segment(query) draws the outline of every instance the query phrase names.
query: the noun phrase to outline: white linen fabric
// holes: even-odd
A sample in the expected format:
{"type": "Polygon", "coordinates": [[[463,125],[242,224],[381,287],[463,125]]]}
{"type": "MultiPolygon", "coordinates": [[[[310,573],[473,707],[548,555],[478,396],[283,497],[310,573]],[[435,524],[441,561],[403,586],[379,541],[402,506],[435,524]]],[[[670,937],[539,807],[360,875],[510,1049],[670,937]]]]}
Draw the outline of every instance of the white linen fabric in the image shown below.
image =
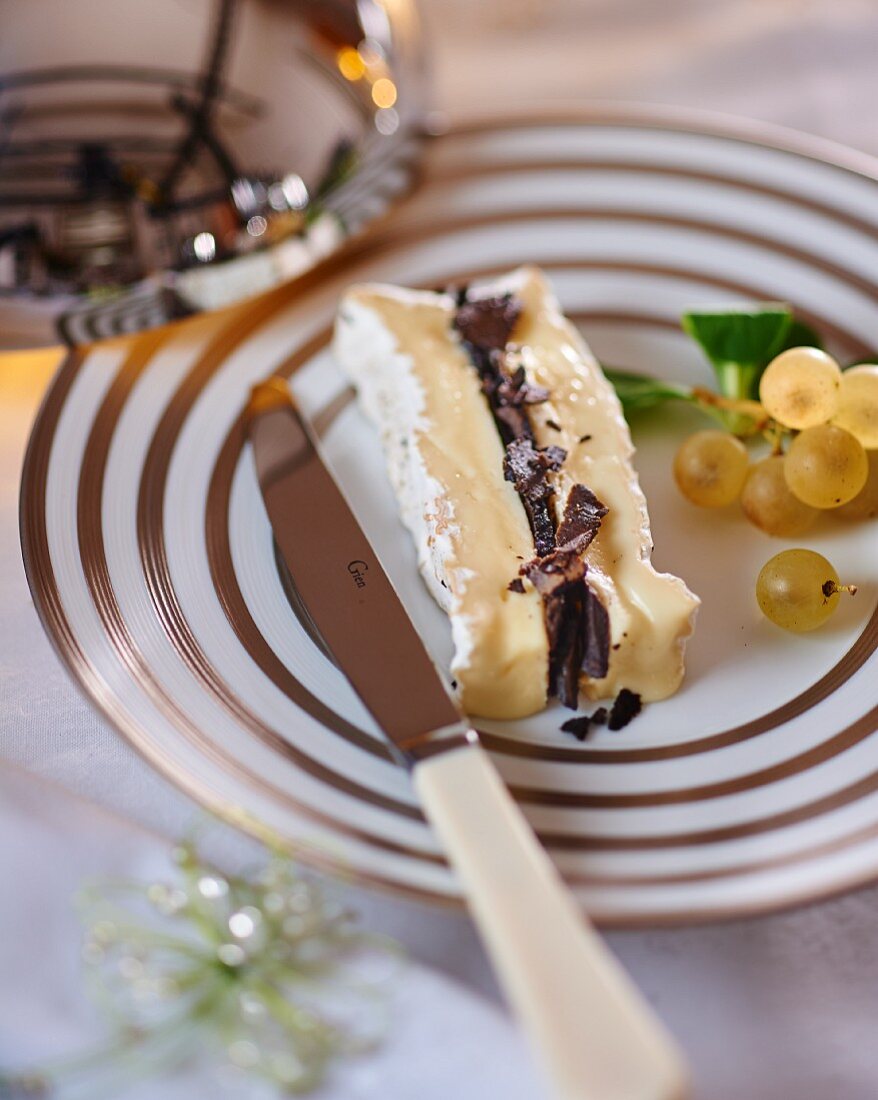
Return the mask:
{"type": "MultiPolygon", "coordinates": [[[[173,881],[175,873],[167,843],[99,807],[77,799],[60,788],[7,766],[0,770],[0,879],[4,901],[0,909],[0,941],[3,945],[0,991],[0,1071],[69,1055],[99,1047],[109,1032],[82,992],[80,956],[81,931],[70,900],[85,881],[115,875],[144,881],[173,881]]],[[[513,1025],[496,1005],[437,972],[414,962],[402,967],[391,983],[391,1027],[381,1049],[336,1067],[314,1100],[386,1100],[390,1097],[444,1100],[453,1093],[460,1100],[478,1100],[495,1095],[514,1100],[529,1100],[540,1093],[535,1074],[513,1025]]],[[[276,1092],[258,1080],[227,1072],[203,1059],[165,1078],[136,1080],[124,1093],[125,1100],[152,1100],[159,1093],[168,1100],[214,1095],[242,1100],[264,1100],[276,1092]]]]}

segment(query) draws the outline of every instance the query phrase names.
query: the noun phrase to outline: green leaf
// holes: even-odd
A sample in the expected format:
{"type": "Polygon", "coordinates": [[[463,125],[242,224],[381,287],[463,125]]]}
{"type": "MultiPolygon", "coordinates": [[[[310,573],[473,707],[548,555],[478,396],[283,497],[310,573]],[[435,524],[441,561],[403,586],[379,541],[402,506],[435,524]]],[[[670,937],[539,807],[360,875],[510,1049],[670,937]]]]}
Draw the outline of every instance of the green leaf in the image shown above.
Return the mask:
{"type": "Polygon", "coordinates": [[[791,307],[784,303],[764,303],[746,310],[708,311],[689,311],[682,316],[682,327],[702,348],[715,370],[721,392],[727,397],[748,399],[756,397],[759,379],[765,367],[784,347],[794,323],[791,307]]]}
{"type": "Polygon", "coordinates": [[[688,386],[634,373],[603,366],[604,374],[614,387],[622,405],[626,415],[654,407],[669,400],[692,401],[692,389],[688,386]]]}
{"type": "Polygon", "coordinates": [[[682,326],[701,346],[712,363],[732,362],[743,365],[766,364],[778,353],[793,325],[792,309],[786,303],[764,303],[747,310],[705,311],[691,311],[683,314],[682,326]]]}
{"type": "Polygon", "coordinates": [[[794,317],[792,323],[782,346],[776,354],[793,347],[813,347],[823,349],[823,344],[817,332],[810,326],[794,317]]]}

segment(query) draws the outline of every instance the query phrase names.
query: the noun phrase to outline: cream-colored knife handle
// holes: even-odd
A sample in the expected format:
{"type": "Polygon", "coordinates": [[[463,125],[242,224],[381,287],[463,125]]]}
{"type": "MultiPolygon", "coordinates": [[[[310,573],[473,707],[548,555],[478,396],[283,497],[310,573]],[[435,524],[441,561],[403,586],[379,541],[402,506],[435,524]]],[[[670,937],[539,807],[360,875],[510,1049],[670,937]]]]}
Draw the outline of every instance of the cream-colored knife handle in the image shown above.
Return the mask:
{"type": "Polygon", "coordinates": [[[485,751],[473,745],[428,758],[414,767],[414,783],[425,811],[463,885],[473,915],[509,1001],[528,1035],[558,1100],[681,1100],[688,1095],[687,1077],[681,1056],[656,1017],[583,915],[502,782],[485,751]]]}

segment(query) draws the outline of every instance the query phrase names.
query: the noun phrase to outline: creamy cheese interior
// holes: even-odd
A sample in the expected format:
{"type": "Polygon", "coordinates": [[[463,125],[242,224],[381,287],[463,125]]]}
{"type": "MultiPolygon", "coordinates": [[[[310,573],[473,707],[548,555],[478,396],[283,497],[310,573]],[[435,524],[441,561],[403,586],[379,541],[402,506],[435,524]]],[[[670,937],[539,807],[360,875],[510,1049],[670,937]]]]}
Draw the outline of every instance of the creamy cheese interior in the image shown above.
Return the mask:
{"type": "MultiPolygon", "coordinates": [[[[451,620],[455,651],[453,669],[467,713],[498,718],[524,717],[546,705],[548,646],[540,597],[527,582],[524,594],[507,590],[523,562],[533,557],[534,545],[526,514],[513,486],[503,478],[503,447],[476,372],[451,326],[456,306],[450,295],[377,286],[354,287],[343,299],[336,327],[335,354],[358,388],[364,410],[380,431],[390,474],[405,523],[415,538],[422,575],[451,620]]],[[[514,292],[525,305],[512,337],[529,380],[550,390],[550,401],[529,408],[538,446],[561,445],[569,455],[554,481],[559,519],[571,486],[581,481],[610,508],[597,537],[586,552],[589,580],[609,612],[612,646],[607,677],[597,682],[582,678],[583,691],[592,699],[613,696],[624,686],[650,701],[674,693],[683,675],[683,650],[698,602],[678,577],[656,573],[649,561],[651,542],[646,503],[630,461],[634,450],[617,398],[577,332],[564,318],[544,277],[536,268],[522,268],[497,283],[471,289],[472,295],[514,292]]]]}
{"type": "Polygon", "coordinates": [[[528,380],[549,389],[549,401],[530,407],[531,419],[538,446],[559,445],[568,452],[561,470],[554,477],[556,510],[559,520],[571,487],[578,482],[592,490],[609,509],[597,536],[585,553],[588,583],[595,589],[610,614],[611,647],[607,678],[592,681],[583,676],[580,686],[591,699],[615,696],[622,687],[639,693],[646,702],[662,699],[676,691],[684,674],[684,640],[691,634],[699,601],[678,577],[656,571],[650,563],[652,545],[646,501],[631,462],[634,450],[618,398],[575,328],[562,314],[553,293],[541,271],[523,267],[490,292],[509,290],[522,300],[525,308],[513,334],[528,380]]]}

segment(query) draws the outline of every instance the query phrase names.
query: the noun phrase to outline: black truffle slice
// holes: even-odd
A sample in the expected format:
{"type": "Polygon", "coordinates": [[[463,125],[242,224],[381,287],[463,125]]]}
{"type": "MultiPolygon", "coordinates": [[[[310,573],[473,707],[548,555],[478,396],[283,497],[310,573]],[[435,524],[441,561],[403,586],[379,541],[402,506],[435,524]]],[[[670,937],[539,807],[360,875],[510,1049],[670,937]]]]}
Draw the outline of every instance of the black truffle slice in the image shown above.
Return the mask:
{"type": "Polygon", "coordinates": [[[592,491],[582,484],[575,484],[568,495],[561,522],[557,531],[557,544],[561,547],[582,553],[591,543],[599,531],[603,517],[607,515],[608,509],[596,496],[592,491]]]}
{"type": "Polygon", "coordinates": [[[591,588],[586,586],[587,593],[581,619],[582,641],[582,669],[591,679],[602,679],[608,674],[610,643],[610,626],[608,613],[603,604],[591,588]]]}
{"type": "Polygon", "coordinates": [[[573,710],[578,704],[579,673],[583,665],[588,637],[586,627],[586,605],[591,594],[585,581],[587,565],[575,551],[557,550],[524,566],[523,570],[542,596],[549,651],[549,691],[573,710]]]}
{"type": "Polygon", "coordinates": [[[560,447],[537,448],[530,438],[518,438],[507,445],[504,461],[504,475],[507,481],[512,482],[524,505],[534,538],[537,557],[544,557],[553,551],[556,544],[554,523],[548,506],[554,491],[548,479],[549,472],[559,470],[567,453],[560,447]]]}
{"type": "Polygon", "coordinates": [[[522,312],[522,303],[511,294],[507,294],[484,298],[466,298],[460,303],[454,319],[454,325],[466,342],[483,351],[502,350],[508,342],[515,325],[522,312]]]}
{"type": "Polygon", "coordinates": [[[580,716],[570,719],[561,725],[561,730],[572,734],[580,741],[585,741],[593,725],[602,725],[607,723],[608,713],[606,707],[599,707],[593,714],[580,716]]]}
{"type": "Polygon", "coordinates": [[[631,720],[641,712],[642,704],[640,695],[624,687],[619,693],[612,706],[608,721],[608,728],[615,731],[623,728],[629,724],[631,720]]]}

